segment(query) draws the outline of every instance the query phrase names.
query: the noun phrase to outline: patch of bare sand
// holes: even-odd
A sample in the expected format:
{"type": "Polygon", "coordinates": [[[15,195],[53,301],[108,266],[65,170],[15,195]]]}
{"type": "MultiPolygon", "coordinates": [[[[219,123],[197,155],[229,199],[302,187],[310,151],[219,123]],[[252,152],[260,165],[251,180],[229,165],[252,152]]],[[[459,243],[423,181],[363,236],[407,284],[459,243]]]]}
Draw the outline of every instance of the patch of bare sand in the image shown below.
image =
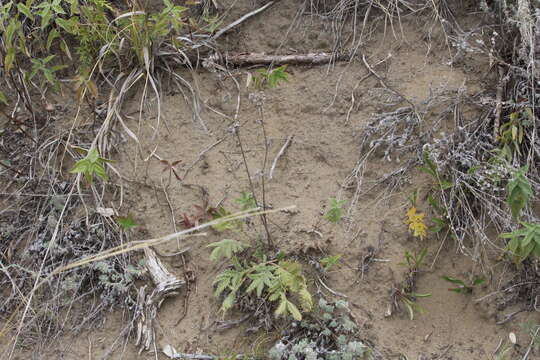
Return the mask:
{"type": "MultiPolygon", "coordinates": [[[[454,245],[448,240],[432,267],[418,277],[418,292],[432,295],[417,301],[425,311],[410,322],[404,313],[385,318],[391,287],[402,279],[405,269],[402,265],[404,250],[419,247],[407,233],[404,216],[412,190],[426,186],[428,179],[415,171],[398,191],[386,193],[379,187],[360,198],[357,206],[343,224],[331,225],[321,217],[328,200],[338,194],[342,183],[354,167],[359,156],[358,139],[371,113],[385,108],[372,94],[382,85],[372,76],[357,84],[369,73],[360,61],[348,65],[339,63],[332,67],[289,67],[290,81],[265,92],[264,118],[270,146],[268,167],[288,137],[294,135],[292,144],[278,161],[273,180],[266,181],[266,197],[273,208],[295,204],[298,210],[294,215],[281,213],[270,216],[270,229],[279,248],[289,253],[318,248],[329,254],[343,254],[343,266],[329,274],[328,285],[346,295],[359,322],[361,337],[368,340],[389,359],[403,353],[410,359],[489,359],[501,339],[506,339],[510,331],[517,331],[525,316],[503,326],[497,326],[492,316],[473,304],[473,299],[489,292],[489,287],[475,290],[473,297],[450,292],[441,275],[464,277],[474,266],[464,257],[455,253],[454,245]],[[385,261],[373,263],[363,274],[357,269],[370,246],[379,249],[376,257],[385,261]],[[355,103],[347,121],[354,87],[355,103]]],[[[169,94],[162,98],[162,121],[154,139],[156,126],[155,109],[147,108],[140,121],[133,119],[127,123],[140,139],[142,148],[157,155],[145,162],[138,157],[134,142],[125,143],[116,167],[132,182],[126,183],[126,197],[131,212],[144,229],[137,237],[158,237],[180,228],[183,214],[192,215],[202,199],[200,187],[206,189],[211,204],[221,203],[230,210],[239,209],[233,200],[249,187],[237,141],[229,131],[237,105],[237,92],[233,81],[226,77],[200,72],[198,79],[201,100],[217,111],[204,111],[202,119],[212,134],[205,133],[180,94],[169,94]],[[182,162],[177,168],[182,176],[203,150],[225,137],[222,142],[206,153],[188,173],[183,184],[168,175],[159,159],[182,162]]],[[[185,264],[179,257],[165,258],[164,263],[178,276],[183,278],[187,272],[196,276],[189,290],[165,301],[156,321],[157,348],[170,343],[179,351],[224,354],[228,351],[249,352],[258,346],[266,348],[276,339],[276,334],[245,335],[246,324],[223,331],[216,331],[216,322],[221,320],[218,301],[212,296],[212,281],[225,265],[209,262],[208,243],[232,236],[245,241],[263,231],[256,218],[243,234],[215,234],[161,245],[158,250],[170,253],[189,246],[190,251],[185,264]]],[[[481,88],[483,79],[465,74],[462,70],[445,65],[445,47],[429,50],[417,23],[404,21],[403,29],[407,42],[377,35],[364,50],[371,65],[391,54],[391,58],[376,68],[389,85],[416,104],[425,100],[434,88],[462,89],[469,95],[481,88]]],[[[280,45],[280,36],[290,24],[297,5],[285,2],[277,10],[266,13],[262,22],[254,20],[225,39],[229,46],[247,51],[270,51],[280,45]]],[[[241,86],[240,135],[252,176],[260,196],[264,143],[257,109],[249,100],[250,89],[245,88],[247,70],[235,74],[241,86]]],[[[112,314],[104,327],[62,345],[64,358],[102,358],[126,321],[118,314],[112,314]]],[[[292,33],[283,51],[327,50],[333,40],[321,23],[311,22],[304,33],[292,33]]],[[[401,164],[372,156],[365,174],[365,186],[369,187],[401,164]]],[[[134,359],[137,353],[132,343],[114,350],[112,358],[134,359]]],[[[440,244],[434,237],[425,240],[430,252],[427,260],[431,265],[440,244]]],[[[437,131],[451,131],[452,124],[442,123],[437,131]]],[[[139,107],[135,99],[125,113],[135,112],[139,107]]],[[[238,14],[248,7],[248,1],[239,1],[238,14]]],[[[230,313],[226,319],[240,318],[241,314],[230,313]]],[[[352,194],[350,189],[342,193],[347,200],[352,194]]],[[[143,353],[140,358],[155,358],[151,354],[143,353]]],[[[427,205],[419,204],[427,212],[427,205]]]]}

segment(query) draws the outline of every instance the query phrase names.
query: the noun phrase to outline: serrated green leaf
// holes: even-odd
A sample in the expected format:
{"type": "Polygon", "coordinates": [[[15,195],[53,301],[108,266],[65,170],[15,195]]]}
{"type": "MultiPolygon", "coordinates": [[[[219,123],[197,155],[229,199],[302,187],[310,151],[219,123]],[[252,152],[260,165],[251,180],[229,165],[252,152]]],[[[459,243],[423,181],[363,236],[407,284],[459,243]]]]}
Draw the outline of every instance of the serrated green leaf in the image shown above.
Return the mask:
{"type": "Polygon", "coordinates": [[[254,290],[256,290],[257,297],[261,297],[265,287],[271,288],[275,280],[275,276],[272,272],[270,267],[266,267],[255,273],[248,276],[252,281],[246,290],[247,293],[251,293],[254,290]]]}
{"type": "Polygon", "coordinates": [[[244,249],[249,247],[249,245],[243,243],[232,239],[225,239],[218,242],[212,243],[206,246],[215,249],[211,252],[210,259],[216,261],[221,258],[225,258],[229,259],[235,254],[244,250],[244,249]]]}
{"type": "Polygon", "coordinates": [[[306,286],[298,292],[300,300],[300,303],[304,311],[311,311],[313,307],[313,300],[311,294],[308,290],[306,286]]]}
{"type": "Polygon", "coordinates": [[[319,261],[323,268],[328,271],[330,268],[339,263],[340,259],[341,259],[341,255],[337,254],[339,255],[328,256],[323,258],[319,261]]]}
{"type": "Polygon", "coordinates": [[[221,309],[223,312],[227,312],[229,310],[234,306],[236,299],[236,294],[233,292],[232,292],[227,295],[222,304],[221,309]]]}
{"type": "Polygon", "coordinates": [[[280,298],[280,302],[276,310],[275,309],[275,313],[277,316],[281,315],[285,315],[287,310],[287,304],[288,302],[284,294],[282,294],[280,298]]]}
{"type": "Polygon", "coordinates": [[[292,302],[288,301],[287,302],[287,309],[288,311],[292,316],[295,320],[300,321],[302,320],[302,316],[298,308],[292,302]]]}

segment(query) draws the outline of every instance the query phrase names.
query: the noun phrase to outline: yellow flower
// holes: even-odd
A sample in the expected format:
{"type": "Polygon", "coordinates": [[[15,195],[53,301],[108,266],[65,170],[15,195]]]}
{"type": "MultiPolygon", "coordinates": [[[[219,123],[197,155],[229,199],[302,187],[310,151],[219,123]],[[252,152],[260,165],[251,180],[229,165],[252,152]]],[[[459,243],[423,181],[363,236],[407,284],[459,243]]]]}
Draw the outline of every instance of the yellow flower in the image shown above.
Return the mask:
{"type": "Polygon", "coordinates": [[[404,222],[409,225],[409,229],[413,234],[413,236],[423,239],[427,234],[427,227],[424,222],[425,213],[417,213],[416,207],[412,207],[407,211],[406,215],[408,219],[404,222]]]}

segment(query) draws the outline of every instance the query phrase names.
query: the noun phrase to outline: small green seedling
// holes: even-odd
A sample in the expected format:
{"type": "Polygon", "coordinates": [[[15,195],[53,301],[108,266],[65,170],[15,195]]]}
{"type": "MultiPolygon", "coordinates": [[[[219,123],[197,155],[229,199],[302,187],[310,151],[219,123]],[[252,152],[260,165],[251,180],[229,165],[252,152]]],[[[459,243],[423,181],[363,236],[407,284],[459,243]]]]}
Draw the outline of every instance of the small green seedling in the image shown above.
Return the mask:
{"type": "Polygon", "coordinates": [[[129,215],[125,217],[119,217],[117,218],[117,222],[121,227],[124,231],[127,231],[138,226],[138,225],[135,221],[131,215],[129,215]]]}
{"type": "Polygon", "coordinates": [[[328,270],[336,265],[339,265],[340,259],[341,259],[341,255],[337,254],[339,255],[328,256],[323,258],[319,261],[325,271],[329,271],[328,270]]]}
{"type": "Polygon", "coordinates": [[[239,198],[235,199],[236,203],[238,203],[239,204],[242,211],[246,211],[257,207],[257,205],[252,193],[245,192],[241,192],[241,196],[239,198]]]}
{"type": "Polygon", "coordinates": [[[260,74],[254,77],[254,83],[257,88],[263,88],[265,85],[269,88],[274,88],[278,86],[280,82],[288,81],[288,74],[286,71],[288,65],[284,65],[270,70],[262,69],[256,70],[260,74]]]}
{"type": "Polygon", "coordinates": [[[82,173],[85,177],[88,183],[91,184],[93,181],[94,175],[100,177],[104,182],[108,181],[108,177],[105,171],[104,165],[113,161],[100,157],[98,152],[94,147],[88,151],[84,149],[80,148],[75,149],[79,151],[87,152],[86,157],[78,161],[75,165],[70,171],[70,173],[82,173]]]}
{"type": "Polygon", "coordinates": [[[412,273],[413,272],[418,272],[420,268],[424,265],[424,260],[427,254],[427,248],[423,248],[418,254],[416,251],[412,253],[407,250],[405,250],[404,256],[405,262],[400,263],[400,265],[406,265],[412,273]]]}
{"type": "Polygon", "coordinates": [[[445,275],[446,276],[442,276],[443,279],[457,286],[458,287],[450,288],[447,290],[462,294],[471,294],[473,291],[474,287],[475,287],[484,283],[486,279],[480,278],[476,278],[469,284],[465,283],[463,280],[455,278],[450,277],[445,275]]]}
{"type": "Polygon", "coordinates": [[[212,226],[213,229],[219,232],[222,232],[227,230],[231,230],[235,231],[241,229],[242,225],[241,221],[235,220],[228,220],[226,219],[234,215],[223,207],[219,208],[212,212],[212,216],[213,220],[223,219],[224,220],[212,226]]]}
{"type": "Polygon", "coordinates": [[[326,214],[324,215],[325,219],[332,223],[337,224],[341,219],[343,215],[343,205],[344,205],[346,201],[344,200],[338,200],[334,198],[329,198],[330,204],[330,208],[326,214]]]}

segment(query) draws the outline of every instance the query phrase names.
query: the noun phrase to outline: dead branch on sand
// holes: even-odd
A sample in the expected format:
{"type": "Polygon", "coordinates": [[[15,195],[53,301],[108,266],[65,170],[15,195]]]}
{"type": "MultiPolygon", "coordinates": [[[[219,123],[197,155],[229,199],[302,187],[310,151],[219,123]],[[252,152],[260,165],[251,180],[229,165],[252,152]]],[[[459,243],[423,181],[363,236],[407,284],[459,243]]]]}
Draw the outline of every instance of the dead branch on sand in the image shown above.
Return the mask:
{"type": "Polygon", "coordinates": [[[181,287],[185,285],[185,281],[177,278],[166,269],[153,250],[149,248],[145,248],[146,264],[147,269],[155,285],[154,290],[149,294],[145,293],[146,286],[140,287],[137,302],[137,307],[135,313],[135,318],[137,322],[137,332],[135,345],[140,347],[140,351],[149,350],[154,340],[155,336],[153,321],[156,316],[157,311],[166,297],[176,295],[181,287]]]}
{"type": "Polygon", "coordinates": [[[317,65],[326,64],[332,61],[345,61],[350,59],[350,54],[337,54],[320,52],[322,53],[293,54],[287,55],[273,55],[262,53],[229,53],[223,56],[216,53],[209,56],[203,62],[203,66],[210,67],[214,64],[218,64],[238,66],[263,65],[267,65],[271,64],[278,65],[288,64],[295,65],[317,65]]]}

